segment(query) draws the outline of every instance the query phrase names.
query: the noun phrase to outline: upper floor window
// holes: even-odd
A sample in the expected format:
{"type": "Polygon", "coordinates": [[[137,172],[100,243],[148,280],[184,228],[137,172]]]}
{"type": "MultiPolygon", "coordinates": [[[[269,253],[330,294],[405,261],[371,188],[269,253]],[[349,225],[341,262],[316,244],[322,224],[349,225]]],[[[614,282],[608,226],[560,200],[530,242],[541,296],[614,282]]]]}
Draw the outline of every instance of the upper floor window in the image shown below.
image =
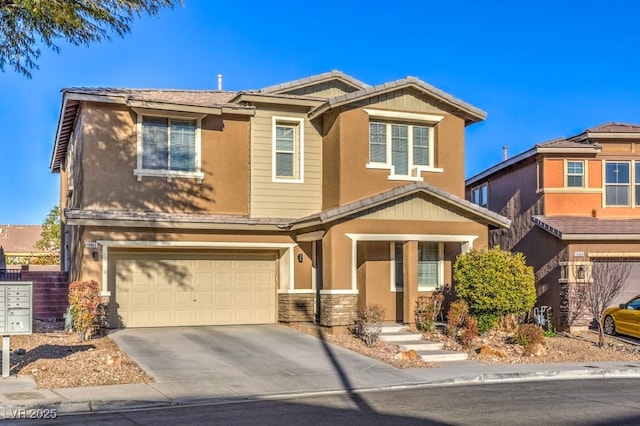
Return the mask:
{"type": "Polygon", "coordinates": [[[629,206],[630,182],[630,166],[629,162],[606,162],[605,169],[605,177],[606,205],[613,206],[629,206]]]}
{"type": "Polygon", "coordinates": [[[372,119],[369,124],[369,159],[368,168],[383,168],[392,170],[389,179],[412,180],[422,180],[420,173],[424,171],[440,172],[443,170],[435,168],[435,147],[434,140],[435,132],[434,125],[444,117],[423,114],[373,110],[366,109],[364,110],[372,119]],[[394,122],[395,119],[403,122],[394,122]]]}
{"type": "Polygon", "coordinates": [[[293,118],[273,117],[273,141],[272,154],[273,158],[272,177],[274,182],[303,182],[303,174],[304,120],[300,118],[293,118]]]}
{"type": "Polygon", "coordinates": [[[567,168],[566,173],[567,181],[567,187],[584,187],[584,161],[567,161],[567,168]]]}
{"type": "Polygon", "coordinates": [[[140,180],[144,175],[155,176],[166,176],[169,180],[173,177],[188,177],[195,178],[200,181],[204,178],[200,170],[200,160],[201,142],[200,131],[202,115],[194,116],[189,114],[173,116],[164,116],[138,111],[138,141],[137,145],[138,155],[137,167],[134,173],[140,180]]]}
{"type": "Polygon", "coordinates": [[[433,167],[434,154],[431,141],[434,128],[425,126],[370,122],[369,155],[370,163],[380,163],[384,165],[392,166],[392,174],[399,176],[417,175],[414,169],[420,166],[433,167]],[[387,158],[391,159],[388,163],[387,158]]]}
{"type": "Polygon", "coordinates": [[[488,205],[488,184],[483,184],[483,185],[473,188],[471,192],[471,200],[473,203],[486,208],[488,205]]]}

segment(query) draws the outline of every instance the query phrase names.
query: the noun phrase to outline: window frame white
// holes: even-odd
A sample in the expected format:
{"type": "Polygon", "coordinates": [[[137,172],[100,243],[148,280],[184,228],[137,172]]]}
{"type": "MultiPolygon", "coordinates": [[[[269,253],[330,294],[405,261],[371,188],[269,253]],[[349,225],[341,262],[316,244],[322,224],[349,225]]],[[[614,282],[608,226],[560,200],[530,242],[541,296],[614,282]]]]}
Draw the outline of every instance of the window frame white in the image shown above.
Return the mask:
{"type": "Polygon", "coordinates": [[[635,181],[633,176],[634,166],[632,168],[633,162],[628,160],[608,160],[603,162],[603,167],[604,193],[603,202],[606,207],[620,207],[624,208],[633,207],[634,205],[632,186],[635,181]],[[607,179],[607,166],[614,163],[623,163],[628,165],[628,182],[625,184],[613,183],[609,183],[607,179]],[[607,190],[609,186],[617,187],[621,187],[625,186],[627,189],[627,204],[609,204],[607,198],[607,190]]]}
{"type": "Polygon", "coordinates": [[[584,160],[565,160],[565,188],[586,188],[586,165],[584,160]],[[581,173],[570,172],[570,163],[581,164],[582,169],[581,173]],[[581,185],[570,185],[570,177],[581,177],[581,185]]]}
{"type": "Polygon", "coordinates": [[[201,165],[202,140],[201,136],[202,120],[207,114],[200,114],[175,111],[167,111],[149,110],[137,108],[132,108],[137,116],[136,132],[137,136],[136,141],[137,161],[136,168],[133,172],[139,182],[144,177],[165,177],[169,182],[174,178],[183,178],[196,179],[198,183],[202,183],[204,179],[204,173],[202,172],[201,165]],[[143,159],[144,155],[143,148],[143,121],[144,117],[150,117],[165,118],[169,120],[190,120],[196,122],[195,133],[195,146],[194,171],[143,169],[143,159]]]}
{"type": "MultiPolygon", "coordinates": [[[[437,272],[437,285],[421,286],[418,278],[418,292],[423,292],[434,291],[435,289],[444,285],[444,241],[419,240],[418,243],[418,264],[420,261],[420,257],[419,252],[421,243],[437,244],[438,249],[437,272]]],[[[404,292],[404,275],[402,285],[398,285],[397,274],[398,262],[403,266],[404,258],[399,262],[397,250],[398,244],[401,248],[401,252],[403,256],[404,241],[390,241],[390,291],[398,293],[404,292]]],[[[416,270],[419,271],[419,266],[416,264],[416,270]]]]}
{"type": "MultiPolygon", "coordinates": [[[[437,283],[434,285],[421,285],[418,276],[418,292],[434,291],[435,289],[444,285],[444,242],[422,241],[418,241],[418,265],[420,262],[420,244],[436,244],[438,252],[437,269],[437,283]]],[[[419,272],[419,265],[418,270],[419,272]]]]}
{"type": "Polygon", "coordinates": [[[272,116],[272,182],[283,183],[304,183],[304,129],[305,119],[297,117],[272,116]],[[294,127],[294,143],[293,168],[294,176],[290,177],[278,176],[276,163],[277,145],[277,127],[294,127]]]}
{"type": "Polygon", "coordinates": [[[488,200],[489,196],[488,191],[488,183],[484,183],[476,186],[471,189],[471,202],[481,207],[488,208],[488,200]],[[484,204],[476,202],[476,194],[478,194],[481,196],[479,197],[482,201],[484,194],[484,204]]]}
{"type": "Polygon", "coordinates": [[[423,181],[421,172],[433,172],[442,173],[444,170],[435,166],[436,137],[435,126],[445,117],[428,114],[407,113],[391,111],[363,109],[369,115],[367,144],[368,154],[366,168],[371,169],[390,169],[389,180],[423,181]],[[393,163],[392,148],[393,126],[405,126],[407,130],[408,143],[407,162],[407,174],[397,174],[393,163]],[[386,147],[385,162],[371,162],[371,124],[386,126],[386,147]],[[428,165],[414,164],[415,128],[425,128],[428,132],[428,165]]]}

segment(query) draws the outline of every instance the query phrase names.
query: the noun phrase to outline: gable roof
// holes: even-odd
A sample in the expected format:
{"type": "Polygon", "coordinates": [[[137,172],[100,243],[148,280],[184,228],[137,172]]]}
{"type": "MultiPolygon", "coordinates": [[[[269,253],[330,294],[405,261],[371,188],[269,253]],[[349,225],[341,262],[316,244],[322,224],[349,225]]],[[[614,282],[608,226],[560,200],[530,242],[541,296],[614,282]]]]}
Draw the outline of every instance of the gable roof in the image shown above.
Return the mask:
{"type": "Polygon", "coordinates": [[[257,90],[261,93],[269,93],[276,94],[317,84],[334,80],[340,81],[358,90],[368,87],[370,86],[338,70],[332,70],[332,71],[307,77],[292,81],[278,84],[257,90]]]}
{"type": "Polygon", "coordinates": [[[413,88],[453,108],[463,116],[466,122],[474,123],[486,119],[486,112],[452,96],[449,94],[428,84],[417,78],[409,76],[398,80],[364,88],[360,90],[330,99],[322,105],[311,111],[309,115],[310,120],[317,117],[329,110],[337,107],[365,99],[385,93],[396,91],[408,87],[413,88]]]}
{"type": "Polygon", "coordinates": [[[385,191],[374,195],[345,205],[327,209],[322,212],[299,219],[292,223],[292,230],[332,222],[396,200],[405,199],[419,193],[423,193],[429,196],[440,200],[453,207],[466,212],[485,223],[500,228],[509,228],[512,222],[508,219],[494,212],[463,199],[424,182],[414,182],[385,191]]]}
{"type": "Polygon", "coordinates": [[[551,234],[561,240],[640,240],[640,220],[627,218],[623,219],[602,219],[590,217],[562,217],[532,216],[532,220],[535,225],[551,234]]]}

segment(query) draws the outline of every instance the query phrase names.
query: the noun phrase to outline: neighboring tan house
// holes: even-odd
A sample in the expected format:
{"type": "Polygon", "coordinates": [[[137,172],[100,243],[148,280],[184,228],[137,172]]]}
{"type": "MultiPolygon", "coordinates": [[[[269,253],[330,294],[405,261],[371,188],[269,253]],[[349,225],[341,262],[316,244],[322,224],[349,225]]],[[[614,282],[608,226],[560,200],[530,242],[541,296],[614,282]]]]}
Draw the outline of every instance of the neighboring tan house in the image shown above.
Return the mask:
{"type": "Polygon", "coordinates": [[[8,269],[18,265],[37,264],[43,263],[44,260],[53,257],[57,257],[58,252],[47,252],[36,248],[36,243],[41,240],[42,225],[0,225],[0,245],[3,249],[8,269]]]}
{"type": "Polygon", "coordinates": [[[466,180],[466,199],[512,219],[512,228],[490,231],[490,246],[498,245],[507,250],[524,253],[528,263],[535,268],[539,306],[551,306],[554,325],[563,329],[582,329],[593,320],[587,315],[581,315],[575,298],[577,285],[588,279],[589,264],[595,261],[603,262],[621,259],[633,263],[627,289],[613,301],[612,305],[628,301],[635,294],[640,293],[640,171],[640,125],[608,123],[587,130],[573,137],[558,139],[536,145],[529,150],[506,160],[466,180]]]}
{"type": "Polygon", "coordinates": [[[451,282],[453,262],[460,253],[487,245],[488,228],[507,228],[511,222],[502,216],[464,200],[464,127],[483,120],[486,113],[413,77],[371,87],[338,71],[334,71],[258,90],[234,92],[213,91],[71,88],[62,90],[62,105],[50,170],[60,174],[64,269],[69,271],[71,280],[97,280],[110,301],[111,325],[135,327],[183,325],[250,324],[317,320],[326,327],[351,325],[357,308],[376,303],[386,309],[386,320],[412,323],[416,297],[451,282]]]}

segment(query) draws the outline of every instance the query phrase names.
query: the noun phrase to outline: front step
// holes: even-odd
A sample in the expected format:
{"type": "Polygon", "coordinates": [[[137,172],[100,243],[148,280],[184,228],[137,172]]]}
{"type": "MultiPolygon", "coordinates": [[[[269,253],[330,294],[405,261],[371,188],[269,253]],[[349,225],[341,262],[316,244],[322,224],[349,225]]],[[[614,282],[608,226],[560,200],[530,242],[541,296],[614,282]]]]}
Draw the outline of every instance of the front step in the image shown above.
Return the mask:
{"type": "Polygon", "coordinates": [[[466,360],[468,355],[464,352],[460,352],[443,350],[443,344],[422,340],[422,335],[419,333],[412,333],[407,331],[407,327],[401,324],[387,323],[381,326],[380,340],[398,346],[399,350],[405,352],[410,350],[414,350],[421,360],[427,362],[441,362],[466,360]]]}
{"type": "Polygon", "coordinates": [[[398,346],[401,351],[407,351],[411,350],[418,351],[431,351],[442,350],[444,344],[440,343],[431,342],[424,340],[417,340],[413,341],[408,341],[400,343],[398,346]]]}
{"type": "Polygon", "coordinates": [[[404,332],[382,332],[379,337],[382,340],[389,343],[396,343],[401,342],[414,341],[420,337],[420,335],[414,333],[404,332]]]}
{"type": "Polygon", "coordinates": [[[468,356],[466,352],[461,352],[441,350],[437,350],[433,351],[421,351],[417,352],[421,359],[426,362],[442,362],[453,361],[466,360],[468,356]]]}

